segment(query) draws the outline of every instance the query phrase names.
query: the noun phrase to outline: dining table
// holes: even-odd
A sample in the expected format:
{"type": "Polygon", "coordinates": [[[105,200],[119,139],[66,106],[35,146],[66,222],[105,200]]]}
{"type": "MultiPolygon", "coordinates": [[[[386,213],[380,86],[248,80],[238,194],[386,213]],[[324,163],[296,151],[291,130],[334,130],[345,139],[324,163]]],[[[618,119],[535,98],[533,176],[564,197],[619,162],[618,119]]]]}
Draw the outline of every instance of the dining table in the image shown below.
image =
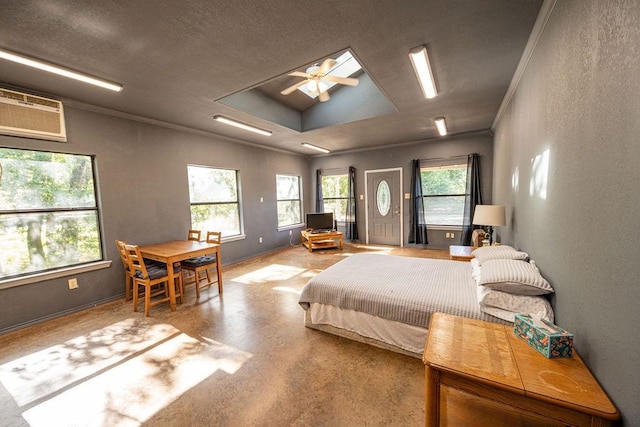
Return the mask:
{"type": "MultiPolygon", "coordinates": [[[[181,240],[175,240],[139,246],[140,253],[143,257],[165,263],[167,271],[168,277],[172,277],[175,263],[188,259],[200,256],[215,254],[217,277],[218,282],[222,287],[222,278],[220,248],[221,244],[197,241],[181,240]]],[[[176,295],[174,286],[169,286],[169,291],[170,307],[171,311],[176,311],[176,295]]]]}

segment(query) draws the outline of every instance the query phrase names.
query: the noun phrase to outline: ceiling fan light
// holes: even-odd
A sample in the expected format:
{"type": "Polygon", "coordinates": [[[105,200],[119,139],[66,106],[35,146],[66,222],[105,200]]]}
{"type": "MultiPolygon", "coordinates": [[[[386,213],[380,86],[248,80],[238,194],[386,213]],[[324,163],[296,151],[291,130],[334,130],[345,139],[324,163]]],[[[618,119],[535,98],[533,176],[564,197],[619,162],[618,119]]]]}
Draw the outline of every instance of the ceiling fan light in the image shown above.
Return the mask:
{"type": "Polygon", "coordinates": [[[419,46],[410,50],[409,55],[410,59],[424,95],[428,99],[434,98],[437,94],[436,87],[428,56],[427,51],[425,46],[419,46]]]}
{"type": "Polygon", "coordinates": [[[314,80],[309,80],[309,81],[307,84],[307,88],[310,93],[317,94],[319,93],[319,90],[318,81],[314,80]]]}

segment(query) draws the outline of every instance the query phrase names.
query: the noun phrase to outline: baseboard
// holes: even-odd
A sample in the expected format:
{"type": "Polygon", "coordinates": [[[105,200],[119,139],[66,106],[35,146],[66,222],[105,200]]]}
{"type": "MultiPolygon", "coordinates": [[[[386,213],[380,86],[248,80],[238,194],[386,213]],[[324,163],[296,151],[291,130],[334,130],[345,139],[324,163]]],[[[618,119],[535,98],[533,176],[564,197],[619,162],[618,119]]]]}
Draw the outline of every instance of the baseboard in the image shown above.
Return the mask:
{"type": "Polygon", "coordinates": [[[55,313],[12,326],[0,330],[0,335],[2,335],[22,329],[64,316],[85,310],[91,308],[118,300],[124,298],[124,294],[112,297],[75,307],[70,309],[55,313]]]}

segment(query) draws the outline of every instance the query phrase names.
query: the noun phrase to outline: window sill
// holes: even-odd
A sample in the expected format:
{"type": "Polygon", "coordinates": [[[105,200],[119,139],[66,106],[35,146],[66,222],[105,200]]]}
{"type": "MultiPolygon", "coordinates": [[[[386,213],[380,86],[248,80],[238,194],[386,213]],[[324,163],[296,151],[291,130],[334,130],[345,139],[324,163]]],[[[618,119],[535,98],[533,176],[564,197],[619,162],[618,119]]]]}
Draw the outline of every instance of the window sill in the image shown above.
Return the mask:
{"type": "Polygon", "coordinates": [[[236,241],[243,240],[246,238],[246,235],[242,234],[241,235],[237,235],[231,236],[225,238],[221,238],[221,243],[224,243],[236,241]]]}
{"type": "Polygon", "coordinates": [[[278,232],[290,230],[300,228],[306,227],[304,223],[296,223],[298,224],[293,224],[285,226],[279,227],[277,229],[278,232]]]}
{"type": "Polygon", "coordinates": [[[454,226],[440,225],[436,225],[430,226],[432,225],[427,225],[427,230],[433,230],[454,231],[462,231],[463,227],[458,225],[454,226]]]}
{"type": "Polygon", "coordinates": [[[112,260],[106,260],[82,265],[59,269],[52,271],[40,273],[37,273],[26,276],[4,280],[0,280],[0,289],[4,289],[14,287],[40,282],[83,273],[111,267],[112,260]]]}

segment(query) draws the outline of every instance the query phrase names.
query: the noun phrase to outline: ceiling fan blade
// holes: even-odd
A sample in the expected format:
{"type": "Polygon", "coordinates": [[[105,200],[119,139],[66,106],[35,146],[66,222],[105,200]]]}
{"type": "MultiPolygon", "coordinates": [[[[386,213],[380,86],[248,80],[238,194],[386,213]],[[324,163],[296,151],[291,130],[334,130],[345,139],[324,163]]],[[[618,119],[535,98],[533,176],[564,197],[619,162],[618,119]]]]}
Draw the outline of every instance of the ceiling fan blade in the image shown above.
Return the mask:
{"type": "Polygon", "coordinates": [[[327,91],[324,91],[320,93],[318,97],[320,102],[325,102],[329,100],[330,98],[330,97],[327,91]]]}
{"type": "Polygon", "coordinates": [[[288,95],[295,91],[297,89],[302,86],[310,80],[306,79],[299,82],[285,89],[280,92],[283,95],[288,95]]]}
{"type": "Polygon", "coordinates": [[[336,83],[349,86],[356,86],[359,84],[359,80],[356,78],[346,78],[334,76],[328,75],[330,76],[325,76],[324,79],[325,80],[336,83]]]}
{"type": "Polygon", "coordinates": [[[337,63],[338,62],[331,58],[327,58],[320,66],[319,70],[318,71],[323,74],[325,74],[333,67],[337,64],[337,63]]]}
{"type": "Polygon", "coordinates": [[[290,76],[300,77],[309,78],[310,76],[306,73],[298,71],[294,71],[294,72],[287,74],[290,76]]]}

